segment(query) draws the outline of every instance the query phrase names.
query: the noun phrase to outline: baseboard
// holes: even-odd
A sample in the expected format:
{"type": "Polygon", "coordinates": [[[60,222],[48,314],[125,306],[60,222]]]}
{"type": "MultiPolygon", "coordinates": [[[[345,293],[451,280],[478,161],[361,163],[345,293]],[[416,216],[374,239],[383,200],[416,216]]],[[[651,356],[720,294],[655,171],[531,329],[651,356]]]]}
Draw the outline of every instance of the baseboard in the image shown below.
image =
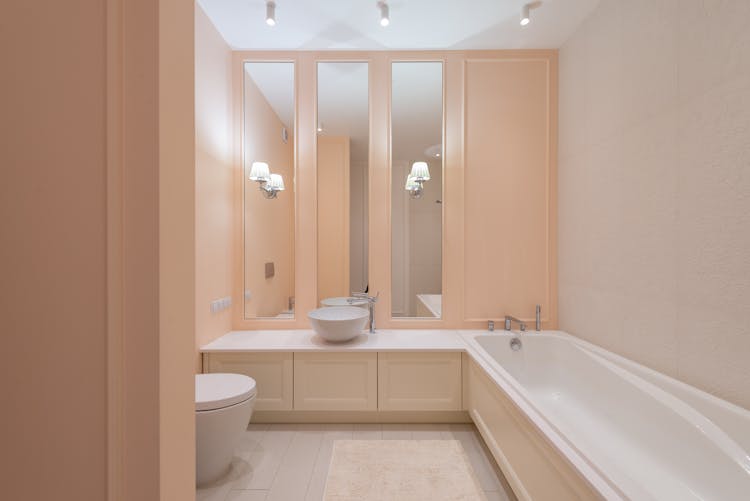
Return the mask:
{"type": "Polygon", "coordinates": [[[472,423],[471,416],[465,411],[255,411],[252,416],[251,423],[435,423],[439,424],[448,423],[472,423]]]}

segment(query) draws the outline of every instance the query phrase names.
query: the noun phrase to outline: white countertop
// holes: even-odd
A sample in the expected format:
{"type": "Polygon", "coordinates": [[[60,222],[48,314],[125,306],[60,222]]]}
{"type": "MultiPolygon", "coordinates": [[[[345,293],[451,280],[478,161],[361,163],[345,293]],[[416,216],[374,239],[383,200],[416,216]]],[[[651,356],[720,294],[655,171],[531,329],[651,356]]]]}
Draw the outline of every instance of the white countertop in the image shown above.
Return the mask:
{"type": "Polygon", "coordinates": [[[457,330],[408,329],[398,330],[379,329],[375,334],[365,333],[351,341],[339,344],[326,342],[311,330],[276,330],[232,331],[200,348],[202,353],[228,352],[317,351],[339,351],[343,352],[358,351],[465,351],[467,346],[457,330]]]}

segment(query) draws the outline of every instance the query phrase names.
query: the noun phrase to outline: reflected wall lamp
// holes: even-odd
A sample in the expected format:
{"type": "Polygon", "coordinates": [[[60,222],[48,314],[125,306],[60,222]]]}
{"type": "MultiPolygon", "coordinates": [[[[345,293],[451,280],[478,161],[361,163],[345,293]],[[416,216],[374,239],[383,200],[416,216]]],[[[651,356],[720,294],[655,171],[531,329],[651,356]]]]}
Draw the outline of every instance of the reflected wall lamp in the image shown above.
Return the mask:
{"type": "Polygon", "coordinates": [[[424,182],[429,181],[430,177],[428,165],[426,162],[413,162],[411,171],[407,177],[405,189],[409,194],[410,198],[415,199],[421,198],[424,192],[424,182]]]}
{"type": "Polygon", "coordinates": [[[249,179],[259,183],[259,188],[266,199],[273,199],[277,198],[279,192],[285,190],[283,177],[279,174],[270,173],[268,164],[264,162],[253,162],[250,170],[249,179]]]}

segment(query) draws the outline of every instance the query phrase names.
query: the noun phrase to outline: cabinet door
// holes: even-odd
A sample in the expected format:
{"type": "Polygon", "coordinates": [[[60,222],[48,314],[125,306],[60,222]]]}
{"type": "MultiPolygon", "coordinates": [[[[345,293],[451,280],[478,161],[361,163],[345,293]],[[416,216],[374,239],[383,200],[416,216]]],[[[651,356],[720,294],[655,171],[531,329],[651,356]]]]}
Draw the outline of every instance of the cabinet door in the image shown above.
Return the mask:
{"type": "Polygon", "coordinates": [[[254,410],[291,410],[293,406],[293,356],[292,352],[278,353],[270,352],[268,353],[208,353],[207,372],[216,373],[232,373],[243,374],[253,378],[257,385],[257,395],[254,410]]]}
{"type": "Polygon", "coordinates": [[[294,353],[294,410],[350,411],[369,410],[377,410],[377,353],[294,353]]]}
{"type": "Polygon", "coordinates": [[[461,410],[462,375],[461,370],[461,353],[380,353],[378,363],[378,409],[386,411],[401,411],[405,410],[424,411],[461,410]]]}

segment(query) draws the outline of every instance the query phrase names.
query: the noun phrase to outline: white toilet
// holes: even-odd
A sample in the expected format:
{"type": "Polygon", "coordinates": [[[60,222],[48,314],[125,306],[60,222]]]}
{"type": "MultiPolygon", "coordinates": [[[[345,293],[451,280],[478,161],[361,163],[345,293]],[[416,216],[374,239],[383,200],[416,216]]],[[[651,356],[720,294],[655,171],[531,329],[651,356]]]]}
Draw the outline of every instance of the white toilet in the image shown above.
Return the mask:
{"type": "Polygon", "coordinates": [[[195,381],[196,411],[196,485],[204,485],[219,479],[229,470],[237,439],[247,427],[252,413],[257,391],[255,380],[247,376],[236,374],[197,374],[195,381]]]}

